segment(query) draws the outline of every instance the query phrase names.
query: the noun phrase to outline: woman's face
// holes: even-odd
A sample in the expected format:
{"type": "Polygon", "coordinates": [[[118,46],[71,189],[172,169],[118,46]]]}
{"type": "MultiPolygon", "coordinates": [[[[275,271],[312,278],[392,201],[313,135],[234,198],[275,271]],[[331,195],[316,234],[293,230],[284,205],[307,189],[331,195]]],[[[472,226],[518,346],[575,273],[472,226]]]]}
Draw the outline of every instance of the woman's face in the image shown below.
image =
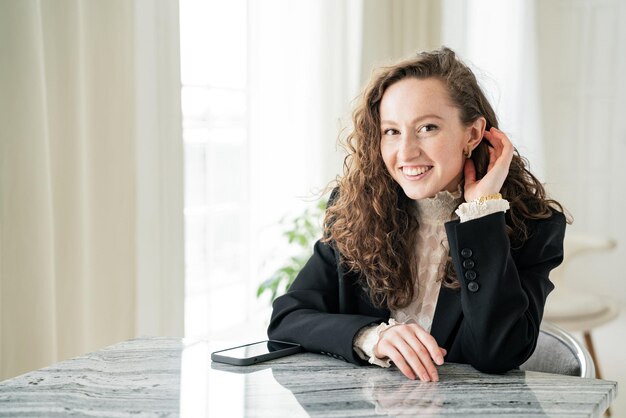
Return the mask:
{"type": "Polygon", "coordinates": [[[388,171],[409,198],[416,200],[431,197],[442,190],[455,191],[462,177],[465,159],[463,152],[469,143],[473,149],[482,137],[482,132],[475,131],[476,125],[465,126],[461,122],[458,108],[454,106],[443,83],[436,78],[420,79],[409,77],[401,80],[389,86],[383,95],[380,105],[381,131],[381,154],[388,171]],[[478,141],[474,138],[480,134],[478,141]]]}

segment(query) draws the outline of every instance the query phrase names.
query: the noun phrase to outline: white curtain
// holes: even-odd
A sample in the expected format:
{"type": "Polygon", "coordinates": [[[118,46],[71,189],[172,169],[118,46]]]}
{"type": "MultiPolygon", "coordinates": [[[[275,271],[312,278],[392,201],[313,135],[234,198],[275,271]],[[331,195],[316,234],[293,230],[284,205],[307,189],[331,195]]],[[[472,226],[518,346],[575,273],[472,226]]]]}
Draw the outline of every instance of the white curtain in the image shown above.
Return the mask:
{"type": "MultiPolygon", "coordinates": [[[[277,226],[283,216],[298,214],[314,200],[316,194],[342,171],[343,154],[336,146],[336,139],[359,88],[360,30],[360,1],[312,0],[268,0],[260,2],[249,1],[249,80],[249,126],[250,250],[252,279],[258,282],[267,277],[285,260],[290,251],[277,226]]],[[[269,317],[268,311],[261,314],[252,312],[254,318],[269,317]]],[[[267,310],[268,302],[263,300],[259,309],[267,310]]],[[[256,303],[250,291],[251,303],[256,303]]],[[[263,323],[259,326],[263,329],[267,326],[263,323]]]]}
{"type": "MultiPolygon", "coordinates": [[[[146,67],[136,59],[135,3],[123,0],[91,1],[68,0],[60,1],[13,0],[0,3],[0,92],[0,272],[0,378],[5,378],[132,337],[139,332],[139,307],[147,304],[136,297],[142,290],[137,270],[145,260],[143,244],[146,238],[139,226],[151,212],[163,212],[161,207],[145,208],[146,199],[138,201],[138,187],[146,187],[146,160],[142,160],[140,135],[146,133],[137,117],[149,117],[144,110],[136,108],[142,91],[135,83],[135,70],[146,67]]],[[[180,132],[164,129],[167,133],[180,143],[180,132]]],[[[178,279],[182,290],[182,267],[178,279]]],[[[156,114],[151,123],[158,124],[156,114]]]]}
{"type": "Polygon", "coordinates": [[[179,8],[178,0],[134,0],[134,84],[136,198],[136,294],[136,334],[141,335],[156,335],[183,336],[184,275],[183,156],[181,100],[179,8]]]}

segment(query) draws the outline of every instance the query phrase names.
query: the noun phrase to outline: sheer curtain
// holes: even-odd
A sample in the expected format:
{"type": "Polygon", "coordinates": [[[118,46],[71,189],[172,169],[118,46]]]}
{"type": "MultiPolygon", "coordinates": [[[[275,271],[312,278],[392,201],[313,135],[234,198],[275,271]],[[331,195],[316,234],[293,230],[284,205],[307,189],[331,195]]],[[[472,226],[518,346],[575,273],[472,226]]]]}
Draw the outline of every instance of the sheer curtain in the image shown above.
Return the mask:
{"type": "Polygon", "coordinates": [[[296,215],[318,197],[318,193],[341,172],[343,154],[335,145],[340,130],[347,120],[351,103],[359,90],[360,1],[303,1],[273,0],[261,2],[250,2],[249,90],[250,134],[250,239],[251,271],[258,282],[272,273],[290,251],[277,226],[282,217],[296,215]]]}
{"type": "MultiPolygon", "coordinates": [[[[152,285],[138,279],[138,270],[147,263],[145,229],[162,227],[149,221],[156,219],[166,223],[172,231],[180,230],[176,220],[180,213],[167,219],[168,205],[146,208],[147,197],[138,198],[138,190],[163,177],[147,175],[164,172],[153,152],[145,157],[141,151],[151,147],[145,144],[148,124],[157,126],[152,146],[161,149],[164,135],[180,144],[180,130],[172,129],[156,118],[167,116],[176,123],[176,112],[163,106],[152,111],[137,108],[146,89],[154,89],[154,83],[136,84],[136,70],[144,70],[143,77],[156,68],[139,61],[136,49],[153,40],[138,36],[135,9],[142,3],[122,0],[91,2],[75,0],[54,1],[2,1],[0,8],[0,89],[2,93],[0,100],[0,378],[5,378],[132,337],[146,329],[166,331],[168,326],[149,327],[138,312],[147,303],[137,295],[172,290],[171,297],[175,300],[177,287],[182,288],[182,264],[174,279],[181,283],[164,286],[159,270],[152,276],[152,285]]],[[[182,329],[182,314],[168,305],[152,311],[167,310],[175,324],[169,330],[182,329]]],[[[183,246],[173,247],[173,266],[183,246]]],[[[177,82],[175,75],[163,84],[177,82]]],[[[161,198],[177,197],[175,192],[161,198]]],[[[182,185],[172,187],[180,192],[182,185]]]]}

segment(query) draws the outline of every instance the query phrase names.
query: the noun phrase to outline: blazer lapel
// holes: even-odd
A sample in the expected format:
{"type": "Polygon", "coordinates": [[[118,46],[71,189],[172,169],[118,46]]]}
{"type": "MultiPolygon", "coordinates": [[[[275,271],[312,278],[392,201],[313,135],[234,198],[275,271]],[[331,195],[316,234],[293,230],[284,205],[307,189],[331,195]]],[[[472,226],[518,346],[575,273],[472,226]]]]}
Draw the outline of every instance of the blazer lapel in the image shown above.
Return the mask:
{"type": "Polygon", "coordinates": [[[462,318],[462,312],[460,298],[460,292],[449,289],[442,286],[439,295],[437,305],[435,311],[431,328],[431,334],[442,347],[449,347],[448,341],[457,327],[457,325],[462,318]]]}

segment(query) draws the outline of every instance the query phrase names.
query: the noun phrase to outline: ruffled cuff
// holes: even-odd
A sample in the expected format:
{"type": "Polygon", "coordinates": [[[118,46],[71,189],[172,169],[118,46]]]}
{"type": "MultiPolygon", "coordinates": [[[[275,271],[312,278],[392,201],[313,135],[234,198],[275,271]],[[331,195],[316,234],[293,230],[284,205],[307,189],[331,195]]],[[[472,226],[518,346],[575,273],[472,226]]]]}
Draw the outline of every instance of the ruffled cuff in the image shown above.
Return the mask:
{"type": "Polygon", "coordinates": [[[504,199],[492,199],[481,203],[474,201],[462,203],[455,212],[459,217],[461,223],[499,212],[506,212],[510,207],[508,200],[504,199]]]}
{"type": "Polygon", "coordinates": [[[354,350],[363,360],[367,360],[371,364],[372,364],[387,368],[391,366],[391,360],[388,358],[381,359],[376,357],[373,352],[375,346],[378,342],[380,334],[386,330],[396,325],[401,324],[391,318],[388,324],[384,322],[378,325],[374,325],[361,329],[357,334],[353,346],[354,350]]]}

